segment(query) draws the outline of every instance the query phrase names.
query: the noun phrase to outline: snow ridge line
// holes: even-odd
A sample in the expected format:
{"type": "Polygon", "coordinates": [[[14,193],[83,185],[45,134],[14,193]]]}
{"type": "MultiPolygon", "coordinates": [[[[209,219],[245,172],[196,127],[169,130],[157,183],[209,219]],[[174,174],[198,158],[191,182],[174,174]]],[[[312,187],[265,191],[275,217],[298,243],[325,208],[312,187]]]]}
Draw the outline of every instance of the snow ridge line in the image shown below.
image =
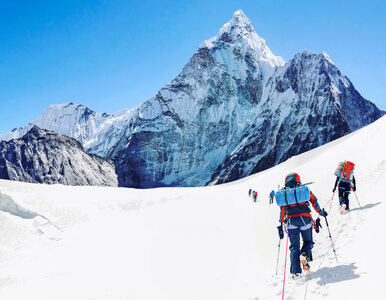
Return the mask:
{"type": "Polygon", "coordinates": [[[62,231],[62,229],[48,218],[41,214],[37,213],[32,210],[25,208],[17,203],[12,197],[0,191],[0,211],[11,214],[11,215],[24,219],[33,219],[37,217],[40,217],[47,221],[49,225],[50,224],[56,228],[57,230],[62,231]]]}

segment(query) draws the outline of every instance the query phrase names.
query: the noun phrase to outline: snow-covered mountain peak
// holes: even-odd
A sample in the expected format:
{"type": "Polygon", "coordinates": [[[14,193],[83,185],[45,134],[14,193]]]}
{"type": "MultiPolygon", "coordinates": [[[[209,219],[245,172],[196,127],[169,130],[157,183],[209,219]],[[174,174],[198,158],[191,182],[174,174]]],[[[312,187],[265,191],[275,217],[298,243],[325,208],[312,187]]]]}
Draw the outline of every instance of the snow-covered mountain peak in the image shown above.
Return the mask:
{"type": "Polygon", "coordinates": [[[22,137],[30,136],[37,137],[35,138],[41,137],[46,135],[49,131],[45,130],[43,130],[37,126],[35,125],[22,137]]]}
{"type": "Polygon", "coordinates": [[[328,62],[326,63],[333,65],[335,68],[335,64],[327,53],[323,51],[319,53],[314,53],[308,50],[303,50],[294,56],[293,61],[308,60],[313,60],[316,62],[314,63],[328,62]]]}
{"type": "MultiPolygon", "coordinates": [[[[295,55],[293,59],[291,59],[285,67],[284,70],[295,66],[302,68],[307,71],[309,75],[313,75],[318,76],[322,74],[328,77],[332,80],[337,80],[338,76],[346,86],[349,86],[349,82],[345,76],[343,76],[332,60],[327,53],[323,52],[319,53],[314,53],[308,50],[304,50],[299,53],[295,55]]],[[[335,83],[339,86],[338,82],[335,83]]]]}
{"type": "Polygon", "coordinates": [[[335,64],[330,57],[326,52],[323,51],[319,54],[322,55],[330,64],[335,65],[335,64]]]}
{"type": "Polygon", "coordinates": [[[64,141],[68,144],[82,150],[83,152],[83,147],[81,143],[75,139],[66,136],[62,136],[57,133],[53,131],[43,129],[35,125],[34,124],[30,130],[20,138],[26,142],[29,142],[38,140],[42,140],[46,139],[51,140],[59,140],[64,141]]]}
{"type": "Polygon", "coordinates": [[[230,26],[230,29],[235,29],[233,28],[237,27],[242,30],[244,30],[248,32],[253,32],[255,31],[249,18],[245,15],[241,9],[237,10],[239,11],[234,12],[233,17],[228,23],[224,25],[222,29],[227,30],[230,26]]]}
{"type": "Polygon", "coordinates": [[[255,59],[269,64],[273,68],[277,66],[281,66],[285,64],[285,61],[279,56],[275,56],[268,47],[263,39],[257,34],[248,17],[246,17],[242,10],[238,10],[233,14],[233,18],[228,22],[224,24],[217,34],[212,38],[201,43],[200,48],[205,48],[215,50],[227,49],[227,48],[231,47],[240,53],[245,55],[247,52],[251,52],[255,59]]]}
{"type": "Polygon", "coordinates": [[[8,140],[20,138],[35,125],[43,129],[47,129],[69,137],[73,137],[81,143],[88,153],[96,154],[102,157],[107,157],[114,144],[119,142],[123,135],[127,127],[130,117],[134,110],[124,110],[115,114],[101,113],[97,113],[83,105],[70,102],[63,104],[58,104],[50,105],[44,113],[37,119],[22,127],[14,129],[13,131],[5,134],[0,134],[0,140],[8,140]]]}
{"type": "Polygon", "coordinates": [[[233,19],[234,19],[238,22],[247,22],[251,23],[249,19],[240,8],[239,10],[235,11],[233,15],[233,19]]]}
{"type": "Polygon", "coordinates": [[[251,22],[240,9],[234,13],[234,14],[232,19],[221,27],[219,31],[215,36],[210,39],[203,42],[200,46],[200,48],[212,48],[216,46],[216,44],[223,42],[234,43],[237,39],[244,38],[244,39],[250,37],[254,33],[260,39],[261,39],[256,33],[253,27],[251,22]]]}
{"type": "Polygon", "coordinates": [[[65,115],[84,114],[91,115],[95,115],[96,113],[87,107],[81,104],[75,104],[72,102],[66,102],[68,103],[60,104],[56,104],[50,105],[46,111],[44,113],[47,117],[51,115],[55,116],[64,114],[65,115]]]}

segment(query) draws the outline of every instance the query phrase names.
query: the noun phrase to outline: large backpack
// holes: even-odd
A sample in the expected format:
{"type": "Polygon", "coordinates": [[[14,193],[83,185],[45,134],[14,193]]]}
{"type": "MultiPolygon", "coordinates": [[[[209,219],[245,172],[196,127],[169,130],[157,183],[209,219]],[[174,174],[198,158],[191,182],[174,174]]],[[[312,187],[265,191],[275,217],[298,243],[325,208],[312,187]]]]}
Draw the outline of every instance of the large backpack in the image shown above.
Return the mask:
{"type": "Polygon", "coordinates": [[[340,181],[344,182],[351,183],[353,175],[355,164],[349,161],[345,161],[339,163],[337,168],[333,174],[340,178],[340,181]]]}
{"type": "Polygon", "coordinates": [[[280,190],[276,192],[275,196],[276,202],[279,207],[283,206],[308,202],[310,199],[310,192],[307,186],[303,185],[293,188],[285,188],[280,190]]]}

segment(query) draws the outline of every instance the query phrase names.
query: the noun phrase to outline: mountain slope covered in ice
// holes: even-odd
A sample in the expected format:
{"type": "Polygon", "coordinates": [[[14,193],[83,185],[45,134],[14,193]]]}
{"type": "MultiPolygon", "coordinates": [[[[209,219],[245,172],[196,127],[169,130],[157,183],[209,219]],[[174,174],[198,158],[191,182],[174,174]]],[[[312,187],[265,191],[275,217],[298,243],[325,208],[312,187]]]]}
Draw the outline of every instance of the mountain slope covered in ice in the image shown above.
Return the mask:
{"type": "Polygon", "coordinates": [[[384,114],[372,103],[364,99],[355,89],[347,77],[342,75],[326,53],[314,54],[308,51],[304,51],[298,54],[283,67],[276,69],[274,74],[269,79],[263,90],[263,101],[255,113],[258,117],[252,126],[246,130],[235,150],[228,155],[214,173],[211,180],[216,183],[228,182],[265,169],[284,161],[295,155],[317,147],[369,124],[384,114]]]}
{"type": "Polygon", "coordinates": [[[11,132],[0,135],[0,140],[7,140],[20,138],[30,130],[34,126],[52,131],[74,138],[80,142],[87,152],[98,155],[102,157],[109,157],[111,149],[115,148],[124,134],[127,126],[128,119],[130,119],[131,112],[129,110],[120,112],[116,114],[97,113],[83,105],[70,102],[65,104],[52,105],[44,112],[42,116],[23,127],[16,128],[11,132]]]}
{"type": "Polygon", "coordinates": [[[337,140],[292,158],[272,168],[232,183],[200,188],[164,188],[143,190],[99,187],[76,187],[39,185],[0,180],[0,295],[1,299],[181,299],[281,299],[285,253],[285,239],[281,243],[279,261],[279,275],[275,275],[278,241],[277,230],[279,211],[277,206],[268,204],[269,191],[284,183],[285,174],[298,171],[303,182],[316,181],[310,187],[322,207],[331,199],[335,178],[333,174],[339,161],[348,160],[356,163],[357,194],[360,206],[351,194],[351,211],[346,215],[338,215],[338,198],[333,199],[328,219],[338,259],[336,263],[325,226],[314,237],[315,244],[310,274],[300,281],[291,281],[287,270],[285,299],[383,299],[383,271],[386,266],[385,260],[372,257],[374,252],[382,254],[384,246],[382,235],[373,233],[384,228],[385,200],[383,196],[386,176],[386,118],[384,117],[372,124],[337,140]],[[248,196],[249,187],[258,192],[258,202],[254,204],[248,196]]]}
{"type": "MultiPolygon", "coordinates": [[[[249,19],[239,9],[229,22],[225,24],[213,38],[203,42],[176,78],[162,88],[156,95],[134,109],[114,115],[98,114],[83,106],[70,103],[51,107],[36,123],[40,126],[79,139],[86,151],[114,160],[120,186],[143,188],[161,186],[199,186],[229,182],[271,167],[295,155],[322,145],[371,123],[384,114],[372,103],[361,96],[325,53],[315,54],[305,50],[286,63],[280,57],[273,54],[262,38],[258,36],[249,19]]],[[[27,130],[23,128],[14,131],[11,135],[16,135],[27,130]]]]}

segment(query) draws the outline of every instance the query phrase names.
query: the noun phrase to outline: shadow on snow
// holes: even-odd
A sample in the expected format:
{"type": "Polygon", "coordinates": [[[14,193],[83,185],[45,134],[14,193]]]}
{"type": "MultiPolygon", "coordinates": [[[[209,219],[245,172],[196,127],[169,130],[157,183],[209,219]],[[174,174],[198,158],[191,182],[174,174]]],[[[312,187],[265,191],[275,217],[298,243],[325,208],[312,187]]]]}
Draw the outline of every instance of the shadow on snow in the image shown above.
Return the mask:
{"type": "Polygon", "coordinates": [[[365,206],[353,208],[354,209],[350,209],[351,213],[353,211],[365,210],[366,209],[372,208],[382,203],[380,202],[376,202],[378,203],[374,203],[366,204],[365,206]]]}
{"type": "Polygon", "coordinates": [[[352,263],[348,265],[340,265],[333,267],[325,267],[320,269],[315,272],[311,273],[309,279],[320,279],[316,282],[320,285],[323,285],[340,282],[350,280],[356,279],[360,277],[360,275],[355,273],[356,268],[355,263],[352,263]]]}

